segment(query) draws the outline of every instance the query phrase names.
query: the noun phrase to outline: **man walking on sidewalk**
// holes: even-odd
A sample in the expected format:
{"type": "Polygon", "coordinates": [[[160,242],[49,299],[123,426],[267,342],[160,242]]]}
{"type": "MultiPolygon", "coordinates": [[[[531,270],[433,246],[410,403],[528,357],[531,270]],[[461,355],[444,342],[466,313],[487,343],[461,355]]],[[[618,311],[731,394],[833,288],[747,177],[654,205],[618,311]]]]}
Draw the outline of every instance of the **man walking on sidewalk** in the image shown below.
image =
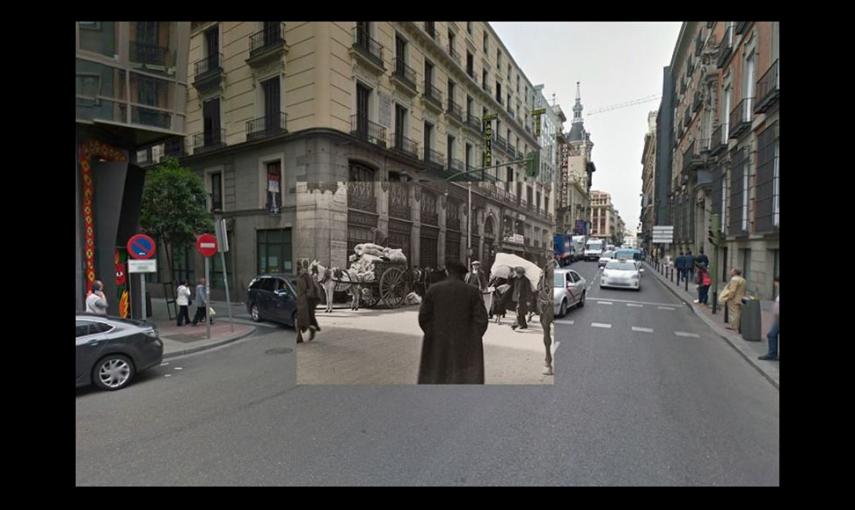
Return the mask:
{"type": "MultiPolygon", "coordinates": [[[[191,326],[195,326],[200,322],[206,320],[208,308],[209,307],[208,302],[209,301],[207,291],[206,282],[205,278],[201,278],[196,287],[196,293],[197,309],[191,326]]],[[[211,318],[211,323],[213,323],[213,319],[211,318]]]]}
{"type": "Polygon", "coordinates": [[[472,269],[466,276],[465,283],[479,290],[481,298],[485,305],[485,309],[489,312],[491,303],[492,301],[490,293],[488,291],[488,283],[487,278],[480,266],[480,262],[476,260],[471,263],[472,269]],[[490,299],[490,303],[487,303],[488,296],[490,299]]]}
{"type": "Polygon", "coordinates": [[[695,258],[692,254],[691,250],[689,250],[686,255],[684,264],[686,268],[687,279],[691,279],[694,280],[695,272],[695,262],[696,262],[695,258]]]}
{"type": "MultiPolygon", "coordinates": [[[[769,349],[767,354],[758,358],[761,360],[778,361],[779,322],[779,292],[773,308],[773,318],[774,322],[767,335],[769,349]]],[[[779,288],[779,277],[775,277],[773,283],[776,288],[779,288]]]]}
{"type": "Polygon", "coordinates": [[[696,259],[696,262],[698,265],[703,264],[707,269],[709,266],[709,258],[704,254],[704,250],[705,249],[701,248],[700,253],[696,259]]]}
{"type": "Polygon", "coordinates": [[[531,297],[531,284],[525,274],[524,268],[520,266],[515,268],[516,276],[513,286],[513,299],[517,304],[517,317],[516,321],[512,326],[513,331],[519,328],[520,330],[529,329],[525,318],[528,313],[528,302],[531,297]]]}
{"type": "Polygon", "coordinates": [[[711,278],[704,263],[699,263],[698,270],[698,275],[696,283],[698,284],[698,299],[693,302],[704,305],[708,305],[708,293],[711,282],[711,278]]]}
{"type": "Polygon", "coordinates": [[[727,304],[730,324],[727,329],[739,331],[742,306],[742,300],[745,295],[746,285],[746,281],[741,275],[741,270],[734,268],[731,271],[732,278],[719,297],[720,304],[727,304]]]}
{"type": "Polygon", "coordinates": [[[685,265],[685,256],[684,252],[680,252],[675,261],[675,266],[677,270],[678,278],[678,284],[680,279],[684,277],[685,265]]]}

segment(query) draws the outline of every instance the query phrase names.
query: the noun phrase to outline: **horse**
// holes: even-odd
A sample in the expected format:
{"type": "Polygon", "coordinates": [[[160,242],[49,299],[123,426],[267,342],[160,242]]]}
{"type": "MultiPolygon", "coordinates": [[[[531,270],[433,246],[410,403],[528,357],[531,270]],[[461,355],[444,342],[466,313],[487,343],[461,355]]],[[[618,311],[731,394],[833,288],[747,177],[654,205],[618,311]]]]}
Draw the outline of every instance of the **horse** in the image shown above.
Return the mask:
{"type": "Polygon", "coordinates": [[[333,310],[334,293],[336,286],[336,279],[333,275],[341,275],[342,271],[336,267],[326,268],[320,264],[316,259],[310,265],[310,271],[317,282],[323,290],[326,298],[326,306],[325,313],[331,313],[333,310]]]}

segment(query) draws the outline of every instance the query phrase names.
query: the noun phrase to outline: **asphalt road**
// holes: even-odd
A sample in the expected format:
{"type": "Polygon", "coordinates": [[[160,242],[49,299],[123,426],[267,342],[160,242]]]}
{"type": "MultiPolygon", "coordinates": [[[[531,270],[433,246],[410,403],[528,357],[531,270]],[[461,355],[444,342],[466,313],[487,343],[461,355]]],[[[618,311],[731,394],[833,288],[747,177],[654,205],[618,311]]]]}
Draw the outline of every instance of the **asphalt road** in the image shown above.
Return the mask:
{"type": "MultiPolygon", "coordinates": [[[[554,385],[458,387],[338,385],[296,385],[296,355],[293,330],[263,326],[256,335],[211,351],[169,360],[169,364],[154,369],[123,391],[107,393],[82,388],[77,395],[77,484],[82,485],[777,485],[779,481],[779,392],[652,277],[644,277],[641,292],[590,288],[585,308],[573,310],[557,324],[554,385]]],[[[572,267],[594,283],[595,263],[576,263],[572,267]]]]}

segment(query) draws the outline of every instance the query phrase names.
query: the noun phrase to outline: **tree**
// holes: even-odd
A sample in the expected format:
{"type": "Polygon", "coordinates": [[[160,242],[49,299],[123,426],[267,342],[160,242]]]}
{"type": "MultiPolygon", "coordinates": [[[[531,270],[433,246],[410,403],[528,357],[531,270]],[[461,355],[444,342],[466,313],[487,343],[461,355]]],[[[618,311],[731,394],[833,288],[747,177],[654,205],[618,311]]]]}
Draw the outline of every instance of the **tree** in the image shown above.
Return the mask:
{"type": "Polygon", "coordinates": [[[211,214],[207,209],[206,200],[207,193],[203,180],[189,169],[182,167],[177,158],[164,158],[158,166],[147,172],[142,201],[140,222],[143,229],[157,239],[163,245],[173,282],[175,277],[172,253],[174,246],[182,246],[194,242],[198,234],[213,230],[213,222],[211,214]]]}

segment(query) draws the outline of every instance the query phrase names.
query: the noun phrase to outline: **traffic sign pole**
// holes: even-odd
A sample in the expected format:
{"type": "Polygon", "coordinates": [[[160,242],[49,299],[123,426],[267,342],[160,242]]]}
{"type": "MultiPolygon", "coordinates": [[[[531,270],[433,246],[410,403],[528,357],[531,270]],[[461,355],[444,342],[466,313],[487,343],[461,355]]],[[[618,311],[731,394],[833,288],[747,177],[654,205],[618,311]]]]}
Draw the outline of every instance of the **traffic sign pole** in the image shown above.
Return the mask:
{"type": "Polygon", "coordinates": [[[210,313],[211,309],[210,289],[209,266],[209,257],[205,257],[206,292],[207,302],[203,305],[206,307],[205,312],[207,332],[207,338],[210,339],[211,337],[211,323],[212,317],[210,313]]]}

